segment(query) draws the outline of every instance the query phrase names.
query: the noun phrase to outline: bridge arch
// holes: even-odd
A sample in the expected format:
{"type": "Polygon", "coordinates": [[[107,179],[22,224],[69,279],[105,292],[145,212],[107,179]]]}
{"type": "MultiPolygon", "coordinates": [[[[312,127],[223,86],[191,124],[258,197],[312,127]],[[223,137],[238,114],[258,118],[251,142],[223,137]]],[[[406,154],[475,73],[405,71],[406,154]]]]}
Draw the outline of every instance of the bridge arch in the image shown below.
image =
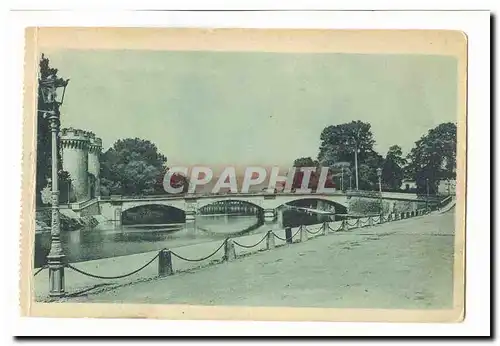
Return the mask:
{"type": "Polygon", "coordinates": [[[121,212],[123,213],[129,210],[141,207],[159,206],[165,208],[170,208],[185,212],[185,209],[180,205],[165,202],[161,201],[145,201],[147,202],[128,203],[124,203],[122,207],[121,208],[121,212]]]}
{"type": "Polygon", "coordinates": [[[173,206],[160,203],[143,203],[141,204],[128,205],[121,209],[121,224],[126,225],[132,225],[147,224],[151,225],[156,224],[180,223],[185,221],[186,214],[184,210],[173,206]]]}
{"type": "Polygon", "coordinates": [[[306,196],[290,196],[286,198],[280,198],[273,201],[266,201],[266,208],[272,209],[276,209],[288,204],[296,202],[305,201],[312,201],[317,203],[319,201],[335,207],[335,212],[343,214],[343,213],[347,213],[348,206],[347,200],[338,201],[338,198],[329,198],[326,196],[322,196],[308,195],[306,196]]]}

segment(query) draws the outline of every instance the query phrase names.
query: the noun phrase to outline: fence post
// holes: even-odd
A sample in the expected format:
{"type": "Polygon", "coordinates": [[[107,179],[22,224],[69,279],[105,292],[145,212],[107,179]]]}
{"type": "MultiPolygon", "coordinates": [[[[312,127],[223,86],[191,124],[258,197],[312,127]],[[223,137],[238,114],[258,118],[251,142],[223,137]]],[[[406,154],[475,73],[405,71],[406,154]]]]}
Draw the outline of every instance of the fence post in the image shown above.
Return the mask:
{"type": "Polygon", "coordinates": [[[368,224],[369,226],[373,226],[373,219],[370,215],[368,218],[368,224]]]}
{"type": "Polygon", "coordinates": [[[323,224],[323,228],[322,231],[323,235],[327,235],[328,233],[328,226],[329,228],[328,222],[324,222],[323,224]]]}
{"type": "Polygon", "coordinates": [[[407,212],[407,218],[410,218],[410,212],[407,212]]]}
{"type": "Polygon", "coordinates": [[[346,219],[345,218],[342,222],[342,228],[344,231],[348,231],[349,229],[348,220],[346,219]]]}
{"type": "Polygon", "coordinates": [[[286,227],[285,230],[285,235],[286,243],[290,244],[293,243],[292,235],[292,231],[290,227],[286,227]]]}
{"type": "Polygon", "coordinates": [[[299,241],[302,242],[303,242],[307,241],[308,237],[307,231],[305,227],[301,225],[299,229],[300,237],[299,241]]]}
{"type": "Polygon", "coordinates": [[[160,250],[158,260],[158,276],[161,277],[173,275],[173,271],[171,255],[171,251],[166,249],[162,249],[164,250],[160,250]]]}
{"type": "Polygon", "coordinates": [[[232,239],[228,238],[227,240],[226,238],[224,249],[225,247],[225,255],[224,257],[226,261],[231,261],[235,259],[236,257],[235,248],[234,243],[232,239]]]}
{"type": "Polygon", "coordinates": [[[274,234],[272,230],[271,230],[267,232],[266,245],[267,250],[273,249],[275,246],[275,238],[274,234]]]}

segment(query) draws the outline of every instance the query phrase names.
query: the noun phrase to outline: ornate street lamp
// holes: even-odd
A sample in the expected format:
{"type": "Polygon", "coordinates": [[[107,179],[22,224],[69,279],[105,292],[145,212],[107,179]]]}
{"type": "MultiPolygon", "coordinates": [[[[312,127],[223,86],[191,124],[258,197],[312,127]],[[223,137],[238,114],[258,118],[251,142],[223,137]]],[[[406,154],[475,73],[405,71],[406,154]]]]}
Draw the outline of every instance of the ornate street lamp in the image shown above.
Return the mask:
{"type": "Polygon", "coordinates": [[[380,201],[380,213],[382,216],[383,208],[382,191],[381,185],[382,169],[383,168],[379,168],[381,167],[377,168],[378,183],[379,187],[380,201]]]}
{"type": "Polygon", "coordinates": [[[62,104],[64,99],[65,90],[69,80],[58,79],[54,74],[39,80],[39,86],[46,109],[39,109],[38,111],[43,113],[43,117],[48,120],[51,133],[52,184],[51,201],[52,210],[51,217],[51,244],[50,251],[47,257],[49,270],[50,296],[59,297],[65,295],[64,278],[64,255],[60,239],[59,191],[58,188],[58,147],[57,143],[60,121],[60,115],[59,108],[62,104]]]}

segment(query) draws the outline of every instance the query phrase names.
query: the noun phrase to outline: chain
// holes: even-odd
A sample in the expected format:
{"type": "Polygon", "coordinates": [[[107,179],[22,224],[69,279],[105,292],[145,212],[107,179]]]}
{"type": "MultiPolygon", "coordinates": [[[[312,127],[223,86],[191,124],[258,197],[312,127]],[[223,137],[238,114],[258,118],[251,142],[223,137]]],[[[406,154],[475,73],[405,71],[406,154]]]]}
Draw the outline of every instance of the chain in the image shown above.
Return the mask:
{"type": "Polygon", "coordinates": [[[79,269],[75,267],[70,264],[66,264],[66,266],[72,269],[81,274],[91,277],[101,279],[118,279],[127,277],[136,273],[144,269],[145,268],[155,260],[158,258],[159,254],[156,254],[153,258],[141,267],[127,274],[125,274],[117,276],[102,276],[89,273],[79,269]]]}
{"type": "Polygon", "coordinates": [[[202,258],[196,259],[192,259],[186,258],[172,251],[171,252],[172,255],[180,259],[190,262],[200,262],[205,260],[211,257],[217,253],[227,242],[229,238],[226,238],[218,248],[209,255],[202,258]]]}
{"type": "Polygon", "coordinates": [[[267,232],[264,237],[259,241],[255,244],[250,246],[241,244],[241,243],[236,242],[238,241],[233,240],[234,244],[244,248],[252,248],[259,245],[260,244],[266,239],[267,235],[267,232]]]}

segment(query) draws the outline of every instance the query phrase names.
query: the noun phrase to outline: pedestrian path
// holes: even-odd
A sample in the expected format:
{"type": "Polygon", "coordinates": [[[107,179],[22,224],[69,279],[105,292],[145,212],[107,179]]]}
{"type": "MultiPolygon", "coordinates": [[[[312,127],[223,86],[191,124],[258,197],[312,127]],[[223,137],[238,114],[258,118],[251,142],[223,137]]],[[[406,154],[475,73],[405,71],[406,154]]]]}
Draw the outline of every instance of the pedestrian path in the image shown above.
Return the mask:
{"type": "Polygon", "coordinates": [[[253,306],[281,306],[304,307],[430,309],[451,307],[453,294],[454,217],[452,213],[419,217],[348,232],[340,232],[289,246],[285,246],[214,266],[140,283],[133,284],[91,295],[72,298],[70,302],[95,302],[253,306]],[[449,236],[435,236],[445,233],[449,236]]]}

